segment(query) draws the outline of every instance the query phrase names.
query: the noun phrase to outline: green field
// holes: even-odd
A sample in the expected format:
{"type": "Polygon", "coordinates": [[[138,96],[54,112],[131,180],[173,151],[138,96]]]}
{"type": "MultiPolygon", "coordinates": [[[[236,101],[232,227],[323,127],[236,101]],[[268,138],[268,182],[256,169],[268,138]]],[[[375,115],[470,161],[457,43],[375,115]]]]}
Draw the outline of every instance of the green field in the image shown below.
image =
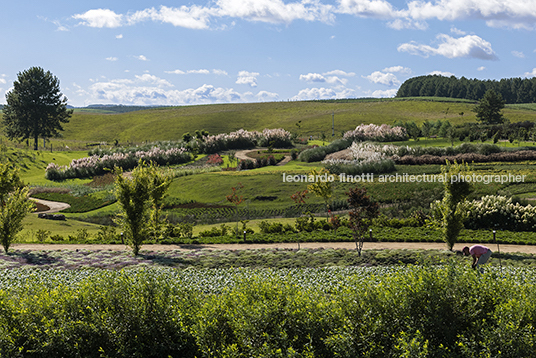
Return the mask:
{"type": "MultiPolygon", "coordinates": [[[[73,196],[83,196],[84,200],[73,200],[83,206],[66,213],[67,222],[40,221],[32,214],[26,221],[26,227],[21,236],[21,241],[34,241],[37,230],[48,230],[54,235],[69,236],[86,229],[93,236],[103,222],[100,218],[115,215],[117,204],[98,208],[103,200],[113,194],[111,187],[88,188],[91,179],[80,179],[52,182],[44,179],[44,171],[49,162],[67,166],[71,160],[87,156],[87,150],[102,142],[138,143],[180,138],[185,131],[192,133],[198,129],[207,129],[211,134],[225,133],[242,128],[252,130],[282,127],[303,137],[315,136],[309,144],[321,145],[328,144],[320,139],[322,133],[331,140],[331,114],[335,115],[335,136],[362,123],[392,123],[398,120],[421,123],[425,120],[448,120],[453,124],[474,122],[473,103],[469,101],[429,98],[420,99],[321,101],[210,105],[155,108],[115,114],[107,113],[105,109],[76,110],[70,123],[66,124],[62,138],[49,141],[45,150],[14,149],[15,143],[2,139],[2,156],[17,166],[24,181],[32,187],[47,188],[60,187],[71,191],[73,196]],[[65,147],[81,149],[75,152],[65,147]],[[84,210],[93,206],[98,209],[84,210]],[[73,219],[90,220],[85,222],[73,219]]],[[[194,228],[194,235],[211,228],[223,219],[212,219],[224,211],[224,221],[231,222],[236,218],[231,214],[235,208],[225,198],[239,182],[244,186],[240,193],[246,200],[238,208],[243,212],[279,216],[275,218],[250,217],[252,228],[258,232],[258,222],[263,219],[285,222],[286,210],[294,205],[290,197],[297,191],[306,189],[307,183],[282,183],[283,175],[305,174],[320,164],[292,161],[283,166],[272,166],[240,172],[229,171],[215,172],[175,178],[168,193],[169,207],[164,212],[177,218],[201,212],[206,213],[194,228]],[[200,208],[187,209],[189,204],[200,208]]],[[[380,183],[377,179],[371,183],[358,184],[367,188],[372,197],[383,205],[388,215],[400,216],[441,196],[441,185],[437,183],[420,184],[412,183],[380,183]]],[[[529,169],[532,163],[502,164],[478,164],[473,168],[480,173],[528,173],[529,181],[515,186],[503,185],[478,185],[472,197],[500,193],[530,200],[536,197],[535,176],[529,169]]],[[[508,105],[503,114],[512,121],[536,120],[535,105],[508,105]]],[[[439,165],[415,166],[398,166],[396,174],[436,174],[441,171],[439,165]]],[[[422,139],[392,144],[414,146],[450,146],[450,142],[444,138],[422,139]]],[[[356,183],[336,183],[332,200],[345,202],[345,192],[356,183]]],[[[322,214],[323,200],[310,193],[307,204],[322,214]]],[[[509,147],[533,145],[529,142],[515,143],[501,142],[500,146],[509,147]]],[[[224,160],[223,168],[232,166],[225,152],[221,154],[224,160]]]]}

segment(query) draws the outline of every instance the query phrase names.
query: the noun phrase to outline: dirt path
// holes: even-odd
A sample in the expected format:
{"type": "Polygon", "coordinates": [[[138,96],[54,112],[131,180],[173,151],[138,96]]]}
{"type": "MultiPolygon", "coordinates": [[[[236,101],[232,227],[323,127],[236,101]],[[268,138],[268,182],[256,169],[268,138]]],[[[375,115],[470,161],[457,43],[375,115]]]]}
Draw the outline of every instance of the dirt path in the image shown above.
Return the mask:
{"type": "MultiPolygon", "coordinates": [[[[344,249],[355,250],[355,244],[351,242],[336,242],[332,243],[316,242],[310,242],[308,243],[286,243],[264,244],[221,244],[177,245],[142,245],[142,251],[194,250],[198,249],[217,250],[269,249],[291,249],[304,248],[323,248],[344,249]]],[[[118,251],[125,250],[131,251],[126,245],[101,245],[73,244],[13,244],[11,247],[18,250],[29,250],[33,251],[46,250],[114,250],[118,251]]],[[[363,251],[374,249],[427,249],[446,250],[446,244],[442,243],[412,243],[399,242],[372,243],[366,242],[363,247],[363,251]]],[[[516,252],[532,254],[536,254],[536,246],[528,245],[506,245],[500,245],[500,251],[512,253],[516,252]]],[[[470,246],[473,244],[463,243],[454,245],[454,250],[461,250],[465,245],[470,246]]],[[[486,244],[492,251],[497,252],[497,244],[486,244]]]]}
{"type": "Polygon", "coordinates": [[[40,204],[41,209],[42,208],[46,210],[39,210],[34,213],[55,213],[65,209],[70,208],[70,205],[66,203],[58,202],[51,201],[33,198],[30,199],[32,200],[39,204],[40,204]],[[48,208],[48,210],[45,209],[48,208]]]}
{"type": "MultiPolygon", "coordinates": [[[[236,151],[235,156],[235,157],[240,160],[253,160],[252,158],[247,156],[247,153],[254,151],[258,151],[267,150],[267,148],[258,148],[251,150],[252,149],[236,151]]],[[[285,156],[283,160],[276,164],[276,166],[280,166],[284,165],[290,161],[291,160],[291,156],[285,156]]]]}

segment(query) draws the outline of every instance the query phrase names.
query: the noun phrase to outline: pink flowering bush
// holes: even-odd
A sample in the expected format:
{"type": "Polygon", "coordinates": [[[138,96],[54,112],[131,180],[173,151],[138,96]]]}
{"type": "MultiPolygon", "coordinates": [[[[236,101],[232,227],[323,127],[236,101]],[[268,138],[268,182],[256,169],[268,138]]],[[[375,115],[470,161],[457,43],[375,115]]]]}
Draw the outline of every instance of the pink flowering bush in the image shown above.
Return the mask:
{"type": "Polygon", "coordinates": [[[197,144],[200,153],[214,153],[225,150],[234,149],[246,149],[253,148],[258,145],[263,146],[284,147],[288,147],[292,146],[291,137],[291,133],[280,128],[278,129],[264,129],[263,132],[253,131],[248,131],[243,129],[227,134],[209,135],[201,140],[197,140],[197,144]]]}
{"type": "Polygon", "coordinates": [[[368,141],[366,140],[383,142],[390,141],[403,141],[409,139],[405,128],[396,126],[395,127],[385,124],[379,126],[374,124],[362,125],[357,126],[355,130],[349,131],[344,134],[344,139],[349,139],[353,141],[368,141]]]}
{"type": "Polygon", "coordinates": [[[192,155],[184,148],[173,148],[165,150],[155,147],[147,151],[143,151],[107,154],[102,156],[94,155],[87,157],[72,160],[68,166],[59,166],[52,162],[47,166],[45,176],[49,180],[63,180],[73,178],[85,178],[104,174],[115,167],[119,167],[125,170],[133,169],[137,166],[140,160],[151,161],[159,165],[171,165],[184,163],[193,160],[192,155]]]}

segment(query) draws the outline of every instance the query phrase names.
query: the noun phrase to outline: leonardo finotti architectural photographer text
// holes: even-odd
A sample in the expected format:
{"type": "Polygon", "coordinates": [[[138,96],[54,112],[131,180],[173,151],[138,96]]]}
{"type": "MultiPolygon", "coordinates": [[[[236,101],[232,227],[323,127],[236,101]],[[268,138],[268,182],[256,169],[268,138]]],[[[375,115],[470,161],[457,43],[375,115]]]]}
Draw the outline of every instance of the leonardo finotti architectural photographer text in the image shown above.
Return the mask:
{"type": "Polygon", "coordinates": [[[408,173],[388,175],[378,175],[376,176],[372,173],[364,173],[360,175],[346,175],[344,172],[339,175],[330,174],[316,175],[288,175],[283,173],[283,183],[302,182],[306,183],[323,182],[333,182],[337,181],[347,183],[373,182],[376,181],[382,183],[432,183],[436,182],[441,183],[449,181],[452,183],[460,182],[481,183],[485,184],[498,183],[502,184],[507,183],[517,183],[524,182],[526,175],[501,174],[502,175],[482,174],[459,174],[448,177],[446,174],[408,174],[408,173]]]}

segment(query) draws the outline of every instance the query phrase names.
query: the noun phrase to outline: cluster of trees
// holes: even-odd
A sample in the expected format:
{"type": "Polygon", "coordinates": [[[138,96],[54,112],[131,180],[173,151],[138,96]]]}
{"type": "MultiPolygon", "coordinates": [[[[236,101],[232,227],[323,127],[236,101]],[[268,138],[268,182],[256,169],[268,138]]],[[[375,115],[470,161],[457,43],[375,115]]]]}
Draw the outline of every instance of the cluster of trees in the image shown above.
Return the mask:
{"type": "Polygon", "coordinates": [[[528,79],[517,78],[501,79],[500,81],[492,80],[487,80],[469,79],[462,77],[458,79],[454,76],[448,77],[437,75],[427,75],[407,79],[401,86],[397,92],[396,97],[418,97],[422,96],[431,97],[446,97],[473,100],[480,100],[488,90],[493,90],[502,96],[506,103],[536,103],[536,77],[528,79]]]}

